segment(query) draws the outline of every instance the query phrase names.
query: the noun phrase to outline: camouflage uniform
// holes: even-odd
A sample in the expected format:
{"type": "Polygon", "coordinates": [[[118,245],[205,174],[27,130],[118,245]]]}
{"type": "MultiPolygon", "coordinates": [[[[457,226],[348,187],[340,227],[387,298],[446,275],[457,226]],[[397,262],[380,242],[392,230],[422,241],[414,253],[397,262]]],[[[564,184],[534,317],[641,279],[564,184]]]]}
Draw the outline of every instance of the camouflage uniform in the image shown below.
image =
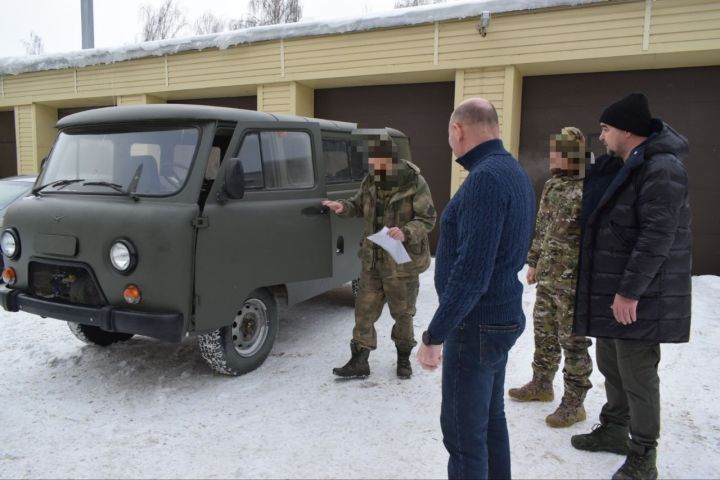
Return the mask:
{"type": "Polygon", "coordinates": [[[419,274],[430,266],[430,256],[428,234],[435,225],[436,213],[428,186],[417,166],[406,160],[399,160],[393,166],[396,183],[392,186],[384,186],[375,182],[372,175],[368,175],[363,181],[358,192],[350,199],[339,201],[344,207],[340,216],[364,218],[364,237],[361,243],[359,253],[362,263],[362,269],[356,304],[353,340],[363,348],[373,350],[378,346],[374,324],[380,316],[386,300],[395,323],[392,332],[392,338],[398,348],[410,349],[416,345],[413,329],[413,320],[419,284],[419,274]],[[384,227],[400,227],[405,237],[404,245],[411,259],[409,263],[397,264],[387,252],[366,238],[384,227]]]}
{"type": "Polygon", "coordinates": [[[534,237],[527,261],[529,266],[536,268],[535,277],[537,281],[536,301],[533,314],[535,347],[533,365],[535,376],[552,381],[560,362],[562,349],[565,355],[564,373],[565,394],[582,403],[586,393],[592,386],[589,377],[592,371],[592,361],[587,350],[591,343],[589,339],[572,335],[572,330],[580,237],[579,219],[581,207],[583,182],[581,178],[564,173],[556,173],[546,183],[542,193],[534,237]]]}

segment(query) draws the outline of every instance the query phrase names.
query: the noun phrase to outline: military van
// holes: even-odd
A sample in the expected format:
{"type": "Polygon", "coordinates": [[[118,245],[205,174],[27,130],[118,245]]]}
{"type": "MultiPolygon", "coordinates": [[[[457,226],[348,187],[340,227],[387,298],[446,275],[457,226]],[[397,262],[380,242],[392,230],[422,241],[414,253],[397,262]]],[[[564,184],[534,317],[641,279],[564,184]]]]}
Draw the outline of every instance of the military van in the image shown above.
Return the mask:
{"type": "MultiPolygon", "coordinates": [[[[269,354],[278,331],[278,311],[358,278],[360,269],[357,253],[363,230],[360,220],[332,217],[320,201],[349,197],[355,192],[367,170],[367,149],[362,147],[365,137],[355,124],[227,108],[190,105],[145,105],[101,108],[73,114],[57,121],[58,136],[29,196],[15,203],[6,213],[0,238],[5,264],[3,275],[6,285],[0,288],[0,303],[7,311],[21,311],[66,321],[73,333],[84,342],[105,346],[141,335],[175,343],[196,334],[201,354],[214,371],[236,376],[258,368],[269,354]]],[[[387,129],[405,157],[410,158],[407,138],[398,130],[387,129]]]]}

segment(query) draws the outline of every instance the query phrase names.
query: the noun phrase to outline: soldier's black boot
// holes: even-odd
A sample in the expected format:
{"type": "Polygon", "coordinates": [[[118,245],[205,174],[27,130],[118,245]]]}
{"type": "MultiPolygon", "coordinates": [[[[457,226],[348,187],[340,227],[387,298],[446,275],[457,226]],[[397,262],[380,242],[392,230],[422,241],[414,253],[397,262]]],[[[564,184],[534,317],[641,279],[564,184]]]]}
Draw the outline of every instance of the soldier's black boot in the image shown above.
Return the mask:
{"type": "Polygon", "coordinates": [[[409,348],[396,346],[397,350],[397,368],[396,373],[399,378],[404,379],[409,379],[412,374],[412,368],[410,360],[410,356],[412,349],[412,347],[409,348]]]}
{"type": "Polygon", "coordinates": [[[612,477],[613,480],[656,480],[658,477],[658,472],[656,466],[656,448],[645,448],[632,445],[625,462],[620,468],[612,477]]]}
{"type": "Polygon", "coordinates": [[[594,452],[603,451],[623,455],[629,455],[628,438],[629,430],[627,426],[612,423],[603,424],[599,424],[594,426],[590,434],[573,435],[571,438],[571,444],[577,449],[594,452]]]}
{"type": "Polygon", "coordinates": [[[362,378],[366,377],[370,374],[370,370],[368,360],[370,350],[362,347],[352,340],[350,343],[352,357],[343,367],[333,368],[333,373],[339,377],[348,378],[362,378]]]}

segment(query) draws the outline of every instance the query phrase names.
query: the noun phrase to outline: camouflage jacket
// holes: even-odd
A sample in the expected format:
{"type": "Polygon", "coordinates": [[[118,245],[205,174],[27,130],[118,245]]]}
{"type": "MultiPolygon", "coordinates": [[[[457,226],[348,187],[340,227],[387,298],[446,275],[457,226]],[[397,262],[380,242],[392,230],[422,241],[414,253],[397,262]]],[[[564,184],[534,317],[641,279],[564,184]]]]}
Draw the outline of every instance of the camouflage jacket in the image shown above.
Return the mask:
{"type": "Polygon", "coordinates": [[[577,274],[580,239],[580,218],[583,183],[583,179],[562,174],[552,176],[545,184],[540,201],[532,244],[527,259],[528,266],[536,268],[536,280],[540,283],[574,288],[577,274]]]}
{"type": "Polygon", "coordinates": [[[436,213],[429,188],[418,167],[408,161],[401,160],[403,166],[399,173],[399,185],[391,190],[383,192],[374,184],[371,174],[364,178],[358,191],[352,198],[338,201],[345,207],[339,216],[350,217],[362,217],[364,221],[364,236],[360,246],[359,256],[362,261],[362,267],[365,272],[376,268],[381,275],[392,276],[415,275],[427,270],[430,263],[430,255],[428,235],[435,225],[436,213]],[[389,227],[400,227],[405,237],[404,245],[412,261],[404,264],[398,264],[381,248],[366,238],[377,231],[383,225],[389,227]],[[377,201],[384,201],[383,219],[377,218],[377,201]]]}

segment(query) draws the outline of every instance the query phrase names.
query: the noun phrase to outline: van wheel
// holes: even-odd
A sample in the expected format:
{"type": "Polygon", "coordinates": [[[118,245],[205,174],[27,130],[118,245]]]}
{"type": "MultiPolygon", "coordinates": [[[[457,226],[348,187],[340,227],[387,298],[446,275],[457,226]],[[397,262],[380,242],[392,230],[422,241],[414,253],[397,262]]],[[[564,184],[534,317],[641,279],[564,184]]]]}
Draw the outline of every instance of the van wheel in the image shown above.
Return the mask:
{"type": "Polygon", "coordinates": [[[80,324],[72,322],[67,322],[70,330],[77,338],[85,343],[103,346],[108,346],[114,343],[129,340],[134,336],[133,334],[118,332],[112,332],[106,331],[96,326],[80,324]]]}
{"type": "Polygon", "coordinates": [[[214,371],[228,375],[241,375],[249,372],[257,368],[262,364],[269,354],[277,334],[279,324],[276,303],[273,297],[265,290],[257,290],[247,298],[231,324],[198,337],[198,342],[201,355],[214,371]]]}
{"type": "Polygon", "coordinates": [[[354,298],[358,298],[357,297],[359,290],[359,286],[360,278],[352,280],[351,285],[352,294],[354,298]]]}

